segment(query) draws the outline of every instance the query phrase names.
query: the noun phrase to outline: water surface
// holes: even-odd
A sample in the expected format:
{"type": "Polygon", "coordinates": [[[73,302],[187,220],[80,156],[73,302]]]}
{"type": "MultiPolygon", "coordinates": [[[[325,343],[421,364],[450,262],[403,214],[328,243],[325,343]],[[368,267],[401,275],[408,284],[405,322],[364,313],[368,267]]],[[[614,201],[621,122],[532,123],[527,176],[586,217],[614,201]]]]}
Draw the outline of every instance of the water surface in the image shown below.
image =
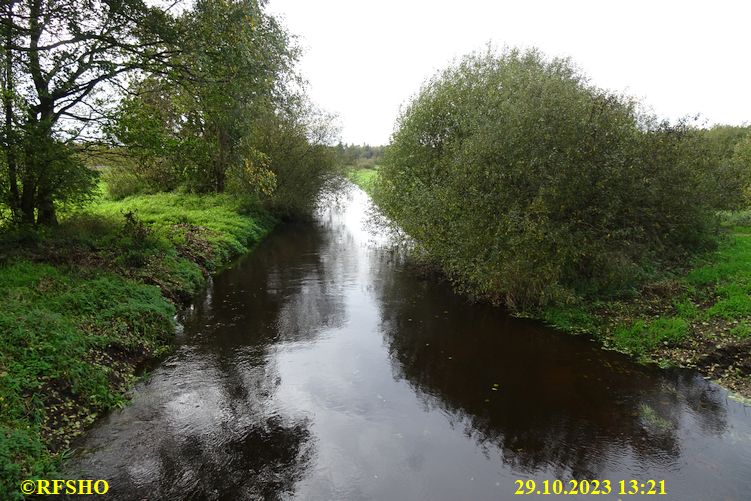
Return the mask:
{"type": "Polygon", "coordinates": [[[321,212],[315,225],[286,225],[275,232],[247,257],[214,279],[213,285],[187,318],[176,350],[137,389],[132,405],[105,418],[81,441],[70,471],[86,478],[108,479],[113,499],[295,499],[472,500],[527,499],[536,496],[514,496],[517,479],[611,479],[614,491],[610,496],[584,496],[609,499],[641,497],[616,495],[618,480],[665,480],[667,499],[751,500],[751,409],[729,399],[725,391],[691,371],[668,371],[637,365],[617,353],[604,351],[588,340],[555,332],[529,321],[510,318],[500,309],[468,303],[443,284],[415,274],[366,223],[369,200],[354,187],[342,206],[321,212]]]}

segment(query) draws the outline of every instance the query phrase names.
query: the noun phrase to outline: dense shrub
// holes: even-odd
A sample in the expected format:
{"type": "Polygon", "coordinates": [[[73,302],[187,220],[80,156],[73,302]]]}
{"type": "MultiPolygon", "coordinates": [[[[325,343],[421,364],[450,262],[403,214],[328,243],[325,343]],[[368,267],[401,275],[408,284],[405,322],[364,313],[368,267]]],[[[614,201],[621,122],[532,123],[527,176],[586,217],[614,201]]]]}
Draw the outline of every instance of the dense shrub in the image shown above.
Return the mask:
{"type": "MultiPolygon", "coordinates": [[[[266,160],[265,167],[274,177],[274,186],[266,200],[269,208],[274,214],[286,219],[293,219],[308,216],[324,193],[334,191],[340,182],[343,169],[337,159],[336,152],[330,146],[336,133],[332,125],[332,118],[315,109],[306,102],[301,100],[286,111],[266,114],[257,121],[252,136],[252,148],[262,153],[266,160]]],[[[241,182],[239,192],[247,192],[252,186],[243,188],[241,182]]],[[[230,180],[237,178],[230,172],[230,180]]]]}
{"type": "Polygon", "coordinates": [[[741,179],[740,187],[741,193],[741,205],[748,207],[751,196],[751,134],[738,141],[733,150],[733,154],[729,161],[732,173],[741,179]]]}
{"type": "Polygon", "coordinates": [[[748,190],[751,183],[751,154],[746,153],[745,159],[743,151],[745,147],[750,153],[748,146],[751,142],[751,127],[719,125],[703,131],[715,165],[707,171],[706,184],[714,187],[711,203],[715,208],[722,210],[733,210],[746,207],[748,203],[748,190]]]}
{"type": "Polygon", "coordinates": [[[461,289],[515,307],[527,307],[586,293],[615,292],[627,287],[658,264],[679,258],[711,242],[713,223],[709,189],[705,180],[712,161],[705,138],[697,131],[683,124],[672,126],[639,114],[635,101],[593,87],[568,59],[545,59],[539,52],[510,50],[469,56],[428,81],[400,117],[373,195],[387,216],[409,234],[461,289]]]}

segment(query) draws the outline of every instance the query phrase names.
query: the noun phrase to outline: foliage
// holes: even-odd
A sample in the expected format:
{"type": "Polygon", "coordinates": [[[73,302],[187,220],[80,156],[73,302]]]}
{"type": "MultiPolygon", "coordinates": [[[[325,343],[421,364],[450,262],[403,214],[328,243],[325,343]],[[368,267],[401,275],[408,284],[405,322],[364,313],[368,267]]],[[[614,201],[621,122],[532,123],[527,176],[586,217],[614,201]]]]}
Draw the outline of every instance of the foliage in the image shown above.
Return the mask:
{"type": "Polygon", "coordinates": [[[0,61],[4,118],[2,159],[3,203],[9,207],[15,220],[26,223],[55,224],[58,205],[69,200],[79,201],[93,190],[92,174],[73,155],[74,141],[87,141],[107,114],[109,101],[96,94],[106,88],[122,86],[124,75],[154,67],[164,68],[165,60],[164,42],[172,33],[167,12],[156,7],[148,7],[143,0],[77,2],[73,0],[42,2],[34,0],[4,2],[2,15],[3,49],[0,61]]]}
{"type": "Polygon", "coordinates": [[[256,153],[247,141],[257,117],[266,110],[276,108],[287,96],[286,86],[298,52],[290,43],[289,36],[273,17],[265,12],[262,3],[252,0],[229,1],[217,0],[198,1],[179,21],[184,37],[174,65],[185,69],[167,74],[159,73],[149,76],[135,85],[136,95],[122,102],[117,120],[109,130],[110,134],[129,148],[137,159],[134,171],[152,187],[160,191],[172,190],[181,183],[198,192],[225,191],[228,170],[243,167],[256,153]]]}
{"type": "Polygon", "coordinates": [[[108,129],[109,134],[132,152],[135,160],[132,165],[108,174],[113,194],[119,197],[139,192],[169,191],[181,186],[196,192],[232,192],[259,196],[281,217],[295,217],[310,212],[322,190],[331,187],[337,173],[337,164],[329,146],[333,141],[332,117],[317,111],[309,104],[293,68],[299,52],[287,33],[265,9],[263,3],[251,0],[229,1],[200,1],[180,20],[186,38],[178,58],[185,71],[151,75],[136,84],[137,94],[121,103],[117,119],[108,129]]]}
{"type": "MultiPolygon", "coordinates": [[[[344,167],[337,163],[335,154],[329,145],[336,132],[331,126],[332,118],[312,107],[302,98],[282,112],[264,114],[257,122],[250,140],[253,149],[263,153],[267,161],[265,166],[272,173],[275,180],[275,187],[270,197],[266,197],[268,206],[275,214],[288,219],[300,218],[309,215],[323,193],[336,191],[344,167]]],[[[240,187],[239,192],[246,191],[240,187]]]]}
{"type": "Polygon", "coordinates": [[[719,125],[703,132],[715,161],[712,169],[708,170],[705,183],[715,186],[711,193],[715,195],[711,201],[713,207],[722,210],[730,210],[744,208],[749,200],[749,189],[751,185],[751,127],[727,126],[719,125]]]}
{"type": "Polygon", "coordinates": [[[714,225],[709,201],[710,189],[704,181],[712,160],[705,138],[685,124],[670,125],[639,114],[635,101],[590,86],[569,60],[545,59],[538,51],[509,51],[470,56],[428,81],[399,118],[398,127],[379,174],[373,195],[383,211],[421,246],[462,290],[520,309],[589,294],[611,294],[626,289],[661,265],[711,245],[714,225]]]}
{"type": "Polygon", "coordinates": [[[717,125],[704,131],[704,135],[711,145],[715,155],[719,158],[726,160],[733,156],[736,145],[740,142],[748,138],[751,133],[751,126],[742,126],[717,125]]]}
{"type": "Polygon", "coordinates": [[[733,150],[733,155],[729,160],[728,175],[732,175],[736,176],[736,181],[732,186],[733,191],[727,191],[732,200],[738,200],[740,201],[732,204],[726,204],[727,207],[736,208],[740,205],[746,208],[751,200],[751,132],[746,137],[737,142],[733,150]]]}
{"type": "Polygon", "coordinates": [[[358,168],[374,168],[378,166],[382,160],[386,147],[384,146],[372,146],[368,144],[360,145],[338,143],[335,148],[341,164],[358,168]]]}

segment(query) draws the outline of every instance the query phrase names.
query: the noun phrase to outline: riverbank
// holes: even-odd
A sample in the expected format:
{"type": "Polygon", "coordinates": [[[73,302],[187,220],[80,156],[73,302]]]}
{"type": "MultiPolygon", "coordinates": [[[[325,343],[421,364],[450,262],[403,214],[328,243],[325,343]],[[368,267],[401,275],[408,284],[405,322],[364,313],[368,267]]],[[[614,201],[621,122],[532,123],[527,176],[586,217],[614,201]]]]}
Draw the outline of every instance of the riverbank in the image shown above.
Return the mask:
{"type": "Polygon", "coordinates": [[[751,398],[751,282],[751,213],[725,214],[718,250],[696,258],[689,269],[648,282],[629,297],[615,300],[586,302],[548,309],[537,316],[554,327],[570,332],[586,332],[602,342],[604,346],[630,354],[643,361],[661,365],[694,368],[706,376],[746,398],[751,398]]]}
{"type": "Polygon", "coordinates": [[[353,169],[348,172],[348,179],[356,184],[369,194],[371,193],[372,186],[379,172],[376,169],[366,168],[360,169],[353,169]]]}
{"type": "Polygon", "coordinates": [[[55,230],[7,233],[0,239],[0,299],[4,305],[0,317],[0,492],[17,493],[21,478],[50,478],[65,458],[71,439],[83,432],[100,415],[125,405],[140,365],[169,351],[175,330],[174,317],[176,309],[188,303],[202,288],[208,276],[248,250],[274,227],[275,220],[250,202],[226,195],[201,196],[170,193],[136,196],[114,202],[101,196],[85,210],[68,214],[55,230]]]}
{"type": "MultiPolygon", "coordinates": [[[[626,353],[645,363],[656,363],[664,367],[674,366],[692,368],[747,399],[751,398],[751,211],[723,214],[722,233],[717,250],[698,257],[690,268],[655,278],[625,298],[593,301],[588,300],[532,312],[524,312],[519,315],[540,320],[567,333],[591,335],[605,347],[626,353]]],[[[371,194],[377,171],[363,169],[350,172],[349,179],[371,194]]]]}

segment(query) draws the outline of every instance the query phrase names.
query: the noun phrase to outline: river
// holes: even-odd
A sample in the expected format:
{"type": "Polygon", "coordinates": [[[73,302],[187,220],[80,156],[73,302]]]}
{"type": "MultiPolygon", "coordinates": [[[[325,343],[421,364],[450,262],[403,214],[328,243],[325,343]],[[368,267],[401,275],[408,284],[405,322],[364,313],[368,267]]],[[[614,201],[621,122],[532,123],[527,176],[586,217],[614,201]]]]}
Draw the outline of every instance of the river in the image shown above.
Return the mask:
{"type": "Polygon", "coordinates": [[[185,317],[175,351],[136,387],[131,405],[103,419],[79,441],[67,473],[78,478],[106,479],[111,487],[107,499],[169,499],[456,500],[555,499],[555,495],[514,495],[520,480],[535,480],[534,493],[558,478],[569,491],[576,479],[611,482],[611,493],[580,498],[624,499],[644,496],[618,495],[622,479],[628,492],[633,480],[649,489],[649,480],[664,481],[665,496],[645,496],[684,500],[751,500],[751,409],[729,398],[727,392],[690,370],[663,370],[637,364],[617,353],[603,350],[584,337],[558,333],[535,322],[511,318],[498,308],[469,303],[445,284],[412,271],[382,236],[368,225],[368,196],[354,187],[340,205],[322,211],[314,224],[281,226],[250,254],[214,278],[213,284],[185,317]]]}

